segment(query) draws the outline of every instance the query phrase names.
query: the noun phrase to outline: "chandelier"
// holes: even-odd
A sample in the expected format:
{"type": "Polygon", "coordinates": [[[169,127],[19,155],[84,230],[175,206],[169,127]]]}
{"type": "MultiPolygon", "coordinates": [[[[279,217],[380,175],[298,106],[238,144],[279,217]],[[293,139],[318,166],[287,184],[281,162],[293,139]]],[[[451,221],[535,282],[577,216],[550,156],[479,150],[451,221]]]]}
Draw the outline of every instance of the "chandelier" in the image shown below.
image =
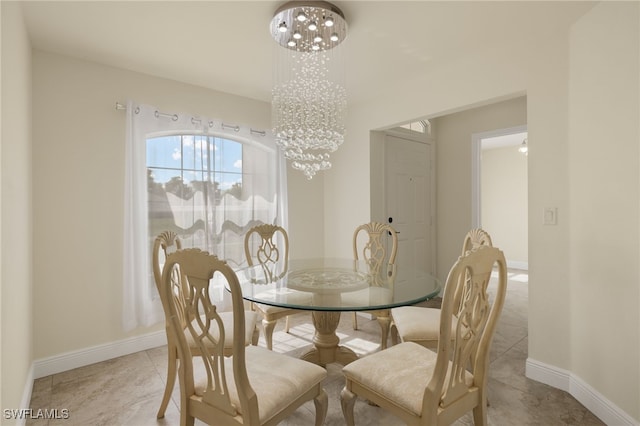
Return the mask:
{"type": "Polygon", "coordinates": [[[272,121],[275,138],[293,168],[302,171],[309,180],[319,171],[331,168],[330,156],[344,141],[345,127],[344,123],[347,105],[344,81],[344,63],[342,59],[343,42],[347,34],[347,25],[341,10],[332,4],[324,1],[292,1],[281,6],[275,13],[270,25],[271,34],[277,43],[274,48],[275,53],[274,82],[272,93],[272,121]]]}

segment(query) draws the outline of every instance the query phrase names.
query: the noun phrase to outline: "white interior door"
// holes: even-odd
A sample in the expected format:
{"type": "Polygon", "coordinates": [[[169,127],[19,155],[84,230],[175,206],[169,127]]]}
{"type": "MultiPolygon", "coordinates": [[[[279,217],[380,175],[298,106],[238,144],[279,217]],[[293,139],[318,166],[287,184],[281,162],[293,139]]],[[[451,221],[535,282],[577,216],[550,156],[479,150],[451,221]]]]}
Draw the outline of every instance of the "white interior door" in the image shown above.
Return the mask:
{"type": "Polygon", "coordinates": [[[431,274],[435,273],[435,262],[434,249],[435,245],[434,220],[435,203],[434,199],[433,154],[434,144],[429,141],[419,141],[409,137],[388,133],[385,137],[385,193],[386,219],[398,232],[399,242],[397,260],[399,268],[397,282],[404,281],[402,271],[413,270],[420,270],[431,274]]]}

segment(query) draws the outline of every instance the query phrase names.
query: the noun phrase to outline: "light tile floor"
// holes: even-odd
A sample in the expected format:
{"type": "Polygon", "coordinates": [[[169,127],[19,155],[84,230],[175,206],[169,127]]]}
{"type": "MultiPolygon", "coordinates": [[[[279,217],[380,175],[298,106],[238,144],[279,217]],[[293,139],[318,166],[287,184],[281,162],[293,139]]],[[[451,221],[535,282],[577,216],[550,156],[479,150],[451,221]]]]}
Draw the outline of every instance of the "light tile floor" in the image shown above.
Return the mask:
{"type": "MultiPolygon", "coordinates": [[[[38,379],[34,382],[31,409],[69,409],[69,419],[31,419],[27,425],[106,425],[146,426],[151,425],[179,425],[178,401],[179,387],[174,388],[173,398],[163,419],[156,419],[156,414],[163,391],[166,377],[166,346],[125,356],[38,379]]],[[[508,294],[492,347],[489,387],[490,406],[488,410],[489,425],[524,425],[604,425],[601,421],[567,393],[526,378],[528,285],[526,273],[513,270],[509,274],[508,294]]],[[[290,316],[292,328],[288,334],[283,331],[284,321],[280,321],[274,334],[274,350],[296,356],[310,348],[313,331],[310,314],[290,316]]],[[[379,349],[379,328],[376,321],[358,317],[359,330],[352,330],[351,314],[343,314],[338,331],[342,343],[362,355],[379,349]]],[[[328,365],[329,376],[324,384],[330,399],[325,425],[345,425],[338,398],[344,383],[339,364],[328,365]]],[[[358,400],[355,409],[356,423],[360,425],[380,425],[389,426],[402,425],[401,421],[379,408],[358,400]]],[[[314,403],[308,402],[282,424],[286,426],[314,425],[314,403]]],[[[454,424],[458,426],[473,424],[471,415],[466,415],[454,424]]],[[[262,335],[259,344],[265,346],[262,335]]]]}

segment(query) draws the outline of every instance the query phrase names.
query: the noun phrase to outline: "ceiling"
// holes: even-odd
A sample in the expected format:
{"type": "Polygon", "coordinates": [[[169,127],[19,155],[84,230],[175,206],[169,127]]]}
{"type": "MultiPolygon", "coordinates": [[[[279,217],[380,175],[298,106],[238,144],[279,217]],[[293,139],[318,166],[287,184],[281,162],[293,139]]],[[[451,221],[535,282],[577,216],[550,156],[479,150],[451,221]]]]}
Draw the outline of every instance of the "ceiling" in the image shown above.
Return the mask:
{"type": "Polygon", "coordinates": [[[486,138],[481,140],[481,144],[482,150],[493,149],[505,147],[510,146],[518,146],[522,145],[527,138],[528,133],[526,132],[520,132],[486,138]]]}
{"type": "MultiPolygon", "coordinates": [[[[40,49],[264,101],[270,101],[274,42],[269,34],[269,23],[275,11],[284,1],[122,1],[118,2],[80,1],[30,1],[22,3],[27,27],[34,47],[40,49]]],[[[347,89],[350,102],[364,101],[389,81],[405,80],[473,50],[499,46],[504,43],[521,43],[568,27],[593,6],[593,2],[455,1],[334,1],[343,11],[349,26],[347,41],[347,89]]]]}

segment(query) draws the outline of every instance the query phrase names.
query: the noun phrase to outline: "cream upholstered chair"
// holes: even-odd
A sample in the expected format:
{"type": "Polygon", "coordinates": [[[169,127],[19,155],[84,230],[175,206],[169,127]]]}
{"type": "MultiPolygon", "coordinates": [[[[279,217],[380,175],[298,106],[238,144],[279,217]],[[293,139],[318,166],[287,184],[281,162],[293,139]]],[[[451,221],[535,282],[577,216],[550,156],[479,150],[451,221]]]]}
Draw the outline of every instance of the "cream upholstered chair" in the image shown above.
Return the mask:
{"type": "MultiPolygon", "coordinates": [[[[267,283],[275,281],[283,276],[288,270],[289,243],[287,231],[279,225],[262,224],[252,227],[245,235],[244,246],[246,259],[249,266],[260,265],[267,283]]],[[[254,308],[261,313],[263,318],[262,322],[267,348],[271,350],[273,345],[272,340],[273,332],[278,319],[286,317],[285,331],[289,333],[289,315],[303,313],[303,311],[272,306],[264,304],[253,303],[254,308]]],[[[300,298],[311,298],[311,295],[301,293],[300,298]]]]}
{"type": "Polygon", "coordinates": [[[409,425],[448,425],[472,409],[475,425],[487,425],[487,385],[490,347],[506,294],[506,266],[503,253],[497,247],[479,246],[460,257],[450,270],[445,288],[440,319],[440,337],[436,353],[414,342],[404,342],[355,361],[343,368],[346,384],[341,394],[342,407],[347,425],[354,425],[354,406],[357,396],[366,399],[397,416],[409,425]],[[490,297],[487,289],[494,265],[498,271],[497,292],[490,297]],[[456,306],[456,297],[460,294],[460,307],[456,306]],[[459,319],[453,321],[456,311],[459,319]]]}
{"type": "MultiPolygon", "coordinates": [[[[397,252],[398,240],[396,231],[391,225],[377,222],[370,222],[356,227],[353,237],[353,255],[355,260],[364,259],[369,267],[369,272],[379,278],[384,275],[393,273],[397,252]]],[[[381,328],[381,349],[387,348],[387,342],[390,326],[390,310],[386,309],[387,310],[365,311],[373,315],[377,320],[381,328]]],[[[357,330],[357,314],[353,311],[353,328],[357,330]]],[[[348,298],[354,296],[347,294],[343,297],[348,298]]]]}
{"type": "Polygon", "coordinates": [[[169,255],[164,267],[162,282],[162,297],[165,314],[169,321],[169,329],[177,343],[179,363],[180,399],[180,425],[193,425],[196,418],[210,425],[276,425],[307,401],[314,400],[316,408],[316,426],[324,422],[328,405],[327,395],[322,386],[322,380],[328,375],[322,367],[300,359],[273,352],[258,346],[245,346],[242,338],[245,334],[245,313],[241,289],[236,274],[226,263],[215,256],[197,249],[182,249],[169,255]],[[232,331],[227,330],[209,295],[209,285],[213,281],[221,283],[230,291],[233,305],[233,348],[231,357],[225,356],[224,343],[226,335],[232,331]],[[177,270],[182,275],[185,287],[172,278],[177,270]],[[199,348],[199,356],[193,356],[190,340],[199,348]],[[197,321],[187,321],[193,317],[197,321]]]}
{"type": "MultiPolygon", "coordinates": [[[[167,255],[171,252],[182,249],[182,245],[180,240],[176,233],[171,231],[165,231],[157,236],[154,242],[152,253],[152,268],[157,289],[160,292],[162,281],[162,265],[165,261],[167,255]]],[[[164,395],[159,409],[157,415],[158,419],[164,417],[167,405],[170,399],[175,382],[177,371],[177,349],[176,344],[168,330],[169,325],[166,321],[167,335],[168,357],[167,378],[164,395]]],[[[248,311],[245,316],[245,334],[244,341],[247,345],[251,343],[257,346],[259,337],[259,330],[257,324],[258,315],[252,311],[248,311]]],[[[232,351],[233,331],[233,312],[221,312],[220,316],[226,328],[229,332],[225,337],[224,348],[225,354],[230,355],[232,351]]],[[[199,347],[192,341],[190,341],[192,354],[199,355],[199,347]]],[[[180,274],[174,274],[174,279],[179,282],[180,278],[180,274]]]]}
{"type": "MultiPolygon", "coordinates": [[[[428,348],[436,350],[438,344],[439,334],[440,309],[415,306],[405,306],[391,309],[391,336],[393,344],[397,344],[399,340],[403,342],[410,341],[420,344],[428,348]]],[[[467,233],[463,242],[462,255],[474,248],[483,245],[492,246],[491,238],[487,232],[481,229],[472,229],[467,233]]],[[[457,315],[457,310],[454,314],[454,326],[457,315]]],[[[455,300],[459,300],[460,295],[457,295],[455,300]]]]}

